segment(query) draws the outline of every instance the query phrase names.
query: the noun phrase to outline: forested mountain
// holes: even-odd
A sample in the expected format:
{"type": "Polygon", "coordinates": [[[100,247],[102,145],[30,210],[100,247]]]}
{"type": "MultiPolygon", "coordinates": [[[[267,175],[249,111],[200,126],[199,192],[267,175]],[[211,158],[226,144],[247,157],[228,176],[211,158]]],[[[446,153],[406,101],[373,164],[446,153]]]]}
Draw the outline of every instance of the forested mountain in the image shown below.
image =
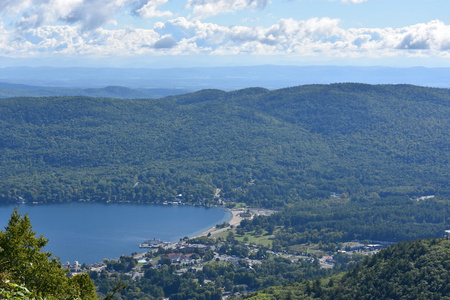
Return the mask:
{"type": "Polygon", "coordinates": [[[22,197],[27,201],[47,202],[80,200],[153,202],[173,199],[175,195],[182,193],[184,202],[208,204],[213,200],[215,189],[220,187],[222,198],[259,206],[278,207],[304,199],[328,198],[331,193],[358,200],[403,196],[449,195],[449,143],[450,139],[449,112],[450,90],[403,85],[370,85],[349,83],[344,84],[300,86],[272,91],[260,88],[252,88],[230,92],[215,90],[203,90],[195,93],[156,99],[121,100],[117,99],[77,97],[11,98],[0,100],[0,202],[13,202],[22,197]]]}
{"type": "Polygon", "coordinates": [[[271,287],[264,291],[253,294],[244,298],[253,300],[264,299],[387,299],[450,299],[450,240],[433,239],[431,240],[420,240],[409,242],[403,242],[382,251],[375,255],[367,257],[365,261],[346,273],[328,278],[309,281],[282,287],[271,287]]]}

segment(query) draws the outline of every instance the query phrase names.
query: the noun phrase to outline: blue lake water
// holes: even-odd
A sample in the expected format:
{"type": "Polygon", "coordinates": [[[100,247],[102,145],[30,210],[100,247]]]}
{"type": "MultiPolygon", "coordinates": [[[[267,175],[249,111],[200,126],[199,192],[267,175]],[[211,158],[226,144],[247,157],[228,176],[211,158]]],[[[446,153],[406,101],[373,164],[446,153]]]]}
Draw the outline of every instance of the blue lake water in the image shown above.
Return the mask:
{"type": "MultiPolygon", "coordinates": [[[[232,217],[231,213],[222,208],[210,208],[186,206],[155,205],[147,204],[117,204],[83,203],[76,203],[37,205],[18,204],[19,211],[23,214],[27,213],[30,218],[33,229],[38,235],[42,235],[49,240],[45,250],[60,258],[62,263],[77,260],[81,263],[91,264],[102,261],[103,258],[117,258],[121,255],[129,255],[134,252],[145,252],[145,249],[140,249],[138,244],[146,240],[155,238],[170,242],[174,242],[186,236],[192,237],[201,233],[217,224],[230,221],[232,217]]],[[[11,205],[2,205],[0,209],[0,229],[3,231],[15,206],[11,205]]]]}

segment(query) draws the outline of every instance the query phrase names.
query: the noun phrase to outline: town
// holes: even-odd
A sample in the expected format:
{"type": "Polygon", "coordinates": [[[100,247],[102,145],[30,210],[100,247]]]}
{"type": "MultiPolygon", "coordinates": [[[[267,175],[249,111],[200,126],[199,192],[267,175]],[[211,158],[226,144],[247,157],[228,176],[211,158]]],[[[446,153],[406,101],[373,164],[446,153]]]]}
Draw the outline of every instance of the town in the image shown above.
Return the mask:
{"type": "MultiPolygon", "coordinates": [[[[354,241],[342,244],[339,250],[332,252],[318,249],[307,252],[291,251],[275,251],[271,246],[271,236],[263,232],[259,234],[259,241],[256,235],[252,237],[243,236],[240,227],[241,220],[250,220],[258,215],[271,215],[274,211],[258,209],[233,209],[233,219],[228,223],[220,224],[196,237],[192,238],[185,237],[174,243],[170,243],[155,239],[142,242],[139,247],[149,249],[145,252],[134,253],[130,256],[122,256],[117,259],[104,259],[102,263],[88,266],[75,262],[72,266],[69,262],[64,266],[74,274],[82,272],[88,272],[92,279],[96,280],[99,287],[99,292],[102,292],[101,278],[120,278],[128,282],[128,286],[135,284],[139,284],[142,280],[150,278],[159,272],[168,272],[172,276],[187,279],[199,286],[214,286],[223,298],[233,298],[273,284],[293,282],[302,278],[313,278],[318,275],[331,274],[346,270],[365,257],[376,253],[393,243],[370,241],[354,241]]],[[[165,296],[171,295],[168,291],[164,290],[165,296]]]]}

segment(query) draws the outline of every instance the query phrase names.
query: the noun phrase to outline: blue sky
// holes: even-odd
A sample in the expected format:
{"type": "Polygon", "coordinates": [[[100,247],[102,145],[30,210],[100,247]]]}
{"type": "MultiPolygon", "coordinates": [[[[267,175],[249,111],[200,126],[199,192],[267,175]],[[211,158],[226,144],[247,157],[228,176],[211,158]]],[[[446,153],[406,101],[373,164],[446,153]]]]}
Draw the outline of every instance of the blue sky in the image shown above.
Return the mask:
{"type": "Polygon", "coordinates": [[[0,64],[4,66],[25,65],[143,67],[172,67],[276,64],[291,65],[372,65],[403,67],[415,66],[438,67],[450,67],[450,0],[242,0],[0,0],[0,64]]]}

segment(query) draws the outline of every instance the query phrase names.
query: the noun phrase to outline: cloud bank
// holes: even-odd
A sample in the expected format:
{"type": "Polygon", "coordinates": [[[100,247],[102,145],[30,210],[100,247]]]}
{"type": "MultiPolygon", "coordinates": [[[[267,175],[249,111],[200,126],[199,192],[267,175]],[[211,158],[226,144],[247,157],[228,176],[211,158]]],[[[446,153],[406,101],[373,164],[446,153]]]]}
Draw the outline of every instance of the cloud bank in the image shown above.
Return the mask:
{"type": "Polygon", "coordinates": [[[181,17],[163,22],[156,23],[152,29],[131,29],[109,30],[101,28],[85,31],[76,26],[62,25],[49,25],[23,30],[21,39],[17,39],[13,31],[8,31],[4,25],[0,25],[0,55],[9,56],[22,53],[63,53],[77,55],[118,55],[122,56],[146,54],[210,54],[222,55],[245,54],[270,55],[302,55],[315,56],[324,54],[329,55],[357,57],[363,55],[379,56],[384,55],[423,55],[427,52],[433,52],[448,56],[450,48],[450,26],[437,20],[401,28],[358,28],[344,29],[340,27],[338,19],[322,18],[314,18],[306,20],[283,19],[269,27],[222,26],[181,17]]]}
{"type": "MultiPolygon", "coordinates": [[[[167,9],[168,0],[3,0],[0,4],[0,14],[14,21],[0,23],[0,56],[20,58],[59,55],[71,57],[112,57],[116,56],[127,57],[145,55],[278,55],[286,56],[355,58],[362,57],[450,57],[450,26],[438,20],[397,28],[342,28],[339,19],[323,17],[300,20],[289,18],[281,19],[268,26],[225,26],[209,22],[205,22],[204,18],[219,14],[231,13],[244,10],[263,10],[271,3],[267,0],[187,0],[184,6],[186,16],[179,16],[167,9]],[[107,24],[114,24],[116,18],[121,15],[146,20],[156,20],[146,28],[116,28],[107,24]],[[10,17],[19,14],[18,18],[10,17]]],[[[360,3],[365,0],[340,0],[344,3],[360,3]]]]}

